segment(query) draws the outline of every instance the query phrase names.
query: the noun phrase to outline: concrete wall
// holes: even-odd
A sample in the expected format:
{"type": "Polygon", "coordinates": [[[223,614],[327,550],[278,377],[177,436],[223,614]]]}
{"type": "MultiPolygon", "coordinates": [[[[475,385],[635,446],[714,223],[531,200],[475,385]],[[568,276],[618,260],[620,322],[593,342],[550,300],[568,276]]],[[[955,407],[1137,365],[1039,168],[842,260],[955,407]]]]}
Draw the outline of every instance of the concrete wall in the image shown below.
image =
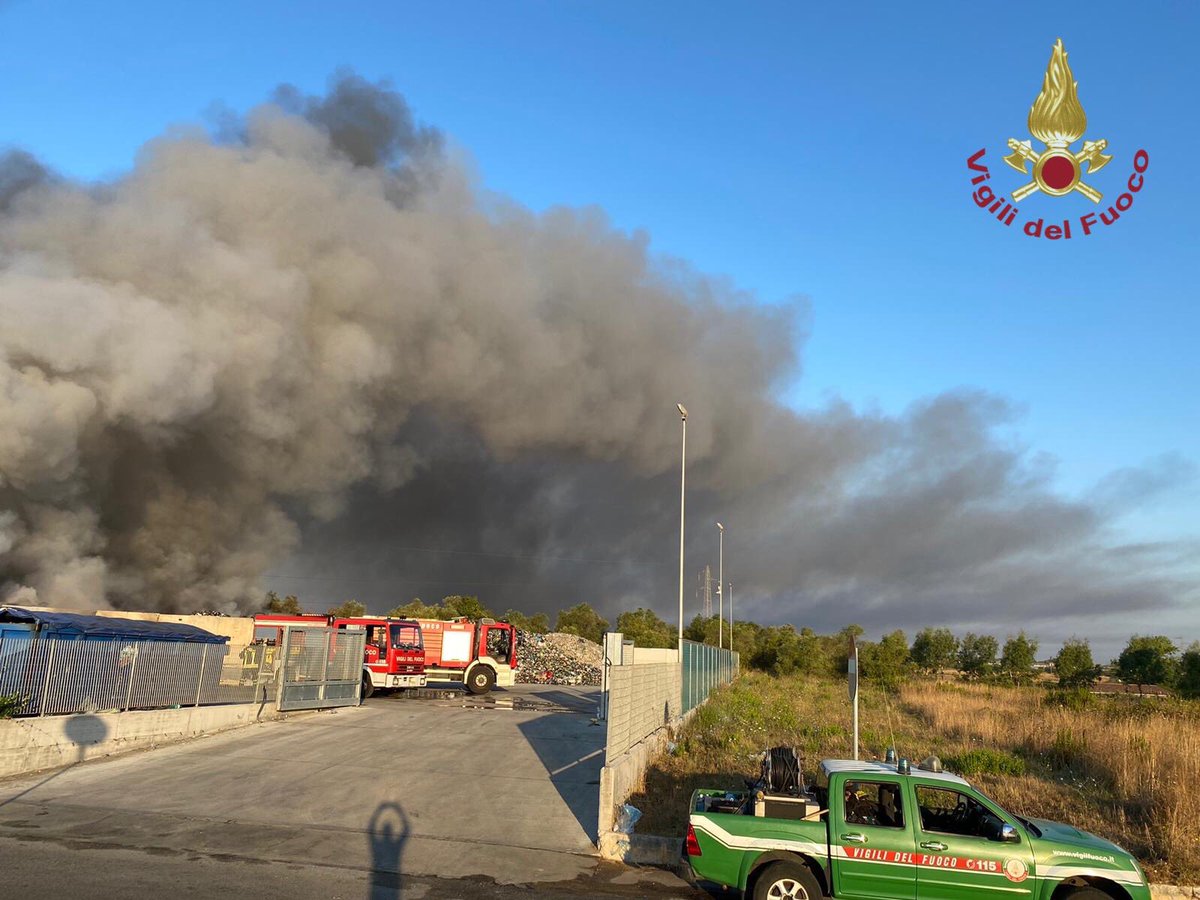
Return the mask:
{"type": "Polygon", "coordinates": [[[676,651],[668,651],[672,657],[670,661],[612,666],[609,671],[608,728],[605,765],[600,774],[598,828],[600,853],[607,858],[631,860],[629,836],[612,834],[616,808],[641,787],[645,772],[652,759],[666,748],[667,741],[684,720],[681,714],[681,673],[676,651]]]}
{"type": "Polygon", "coordinates": [[[669,724],[680,716],[681,681],[679,663],[674,661],[669,663],[615,666],[609,669],[609,691],[606,762],[619,756],[663,726],[669,724]]]}
{"type": "Polygon", "coordinates": [[[615,756],[609,756],[600,774],[600,795],[598,829],[600,851],[608,858],[626,859],[625,852],[628,848],[628,841],[623,841],[624,847],[621,853],[613,853],[614,840],[611,834],[617,809],[629,796],[642,788],[645,772],[654,758],[666,750],[667,743],[695,712],[682,716],[674,716],[671,720],[654,730],[625,751],[615,756]]]}
{"type": "MultiPolygon", "coordinates": [[[[628,664],[608,667],[608,725],[605,765],[601,770],[598,827],[598,846],[602,857],[638,864],[669,864],[669,858],[678,854],[678,842],[649,836],[616,834],[612,831],[617,808],[642,787],[647,769],[694,711],[683,712],[683,668],[676,650],[632,648],[632,660],[628,649],[624,655],[628,664]]],[[[694,649],[700,645],[685,644],[685,651],[690,649],[694,672],[690,692],[697,707],[706,700],[710,689],[717,683],[737,676],[736,655],[731,657],[731,664],[720,671],[697,668],[696,663],[708,660],[707,656],[698,657],[694,649]],[[708,677],[697,681],[696,674],[708,677]]],[[[710,651],[714,659],[722,653],[714,648],[702,648],[703,653],[710,651]]]]}
{"type": "Polygon", "coordinates": [[[78,763],[85,760],[157,745],[248,724],[275,716],[274,704],[246,704],[110,713],[69,715],[0,720],[0,778],[78,763]]]}
{"type": "Polygon", "coordinates": [[[640,665],[663,663],[678,663],[678,651],[674,649],[650,648],[643,648],[633,647],[633,664],[640,665]]]}

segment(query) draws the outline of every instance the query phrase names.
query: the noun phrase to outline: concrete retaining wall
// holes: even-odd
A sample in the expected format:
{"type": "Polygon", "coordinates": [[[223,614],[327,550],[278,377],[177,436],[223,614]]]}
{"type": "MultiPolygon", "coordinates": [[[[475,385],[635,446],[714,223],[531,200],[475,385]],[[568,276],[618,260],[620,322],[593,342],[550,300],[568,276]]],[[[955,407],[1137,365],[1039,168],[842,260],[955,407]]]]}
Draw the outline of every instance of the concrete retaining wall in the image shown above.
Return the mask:
{"type": "Polygon", "coordinates": [[[69,715],[0,720],[0,778],[78,763],[85,760],[153,746],[248,724],[275,716],[274,704],[245,704],[109,713],[69,715]]]}
{"type": "Polygon", "coordinates": [[[606,756],[606,763],[616,759],[658,729],[671,724],[680,714],[681,676],[678,662],[614,666],[609,671],[609,693],[606,756]]]}
{"type": "Polygon", "coordinates": [[[679,730],[694,714],[694,710],[682,716],[676,716],[623,753],[606,763],[600,772],[598,834],[598,848],[602,857],[634,864],[667,864],[639,850],[638,846],[631,847],[629,836],[613,834],[613,828],[617,808],[627,800],[629,796],[642,788],[646,771],[655,757],[666,750],[667,744],[679,730]]]}
{"type": "Polygon", "coordinates": [[[641,648],[636,646],[632,648],[633,658],[633,664],[640,665],[663,663],[669,663],[678,664],[678,651],[674,649],[650,648],[641,648]]]}
{"type": "Polygon", "coordinates": [[[680,708],[681,688],[681,672],[677,658],[669,662],[612,666],[609,671],[609,699],[605,764],[600,773],[598,835],[601,854],[610,859],[624,859],[629,849],[628,840],[618,846],[611,835],[616,808],[641,787],[645,772],[652,759],[665,749],[667,741],[683,721],[680,708]]]}

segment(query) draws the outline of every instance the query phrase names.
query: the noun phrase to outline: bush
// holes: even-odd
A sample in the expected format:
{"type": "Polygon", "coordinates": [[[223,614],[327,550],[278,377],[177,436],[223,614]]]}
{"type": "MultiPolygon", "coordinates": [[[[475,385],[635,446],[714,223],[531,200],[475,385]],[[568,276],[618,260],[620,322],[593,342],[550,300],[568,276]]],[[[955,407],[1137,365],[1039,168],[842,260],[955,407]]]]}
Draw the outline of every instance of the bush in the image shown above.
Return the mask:
{"type": "Polygon", "coordinates": [[[14,717],[24,704],[24,698],[19,694],[12,694],[8,695],[0,695],[0,719],[10,718],[14,717]]]}
{"type": "Polygon", "coordinates": [[[1049,762],[1056,768],[1070,768],[1083,762],[1086,756],[1087,748],[1086,739],[1081,735],[1077,735],[1072,729],[1062,729],[1057,732],[1049,752],[1049,762]]]}
{"type": "Polygon", "coordinates": [[[946,757],[945,766],[956,773],[969,777],[982,774],[993,775],[1021,776],[1025,774],[1026,769],[1024,760],[1008,752],[985,748],[968,750],[962,754],[946,757]]]}
{"type": "Polygon", "coordinates": [[[1076,712],[1080,712],[1094,705],[1096,701],[1095,696],[1085,687],[1067,688],[1048,691],[1046,704],[1062,707],[1076,712]]]}

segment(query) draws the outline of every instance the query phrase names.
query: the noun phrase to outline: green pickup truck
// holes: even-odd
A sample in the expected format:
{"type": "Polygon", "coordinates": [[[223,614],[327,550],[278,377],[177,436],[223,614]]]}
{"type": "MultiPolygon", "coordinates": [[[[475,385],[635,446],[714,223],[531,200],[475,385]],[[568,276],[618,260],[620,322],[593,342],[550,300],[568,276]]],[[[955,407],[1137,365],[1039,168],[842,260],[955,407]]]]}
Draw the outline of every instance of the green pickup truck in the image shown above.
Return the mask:
{"type": "Polygon", "coordinates": [[[756,900],[812,900],[823,897],[887,900],[977,900],[990,897],[1044,900],[1151,900],[1146,877],[1130,854],[1110,842],[1063,824],[1011,815],[932,758],[920,764],[826,760],[820,764],[813,785],[776,793],[760,788],[737,792],[700,790],[693,793],[685,849],[696,879],[739,889],[756,900]]]}

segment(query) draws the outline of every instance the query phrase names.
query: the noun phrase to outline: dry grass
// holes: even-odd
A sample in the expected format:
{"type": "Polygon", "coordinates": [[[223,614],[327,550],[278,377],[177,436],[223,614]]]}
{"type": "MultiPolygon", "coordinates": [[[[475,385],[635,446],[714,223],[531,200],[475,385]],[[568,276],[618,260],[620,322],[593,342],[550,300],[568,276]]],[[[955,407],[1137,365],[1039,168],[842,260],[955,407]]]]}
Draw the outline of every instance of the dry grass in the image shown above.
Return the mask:
{"type": "MultiPolygon", "coordinates": [[[[860,736],[864,754],[879,756],[893,742],[900,754],[918,761],[931,752],[951,761],[977,750],[965,763],[981,769],[969,779],[1008,809],[1021,814],[1065,821],[1117,842],[1138,856],[1153,880],[1180,883],[1200,882],[1200,703],[1140,703],[1111,698],[1070,708],[1040,687],[1013,688],[953,683],[911,682],[891,697],[867,687],[860,703],[860,736]],[[1024,775],[991,775],[988,771],[1024,771],[1024,775]]],[[[851,756],[850,709],[844,682],[797,677],[781,679],[753,673],[715,695],[682,733],[676,753],[658,760],[647,775],[645,789],[629,801],[645,812],[639,831],[680,835],[686,818],[686,801],[694,787],[738,787],[757,771],[757,753],[767,746],[785,744],[799,746],[809,775],[819,758],[851,756]]]]}
{"type": "Polygon", "coordinates": [[[976,782],[1002,805],[1022,814],[1062,820],[1109,838],[1133,851],[1158,880],[1192,883],[1200,879],[1200,705],[1185,703],[1141,703],[1123,698],[1106,698],[1077,709],[1067,708],[1042,689],[925,683],[910,683],[899,692],[904,710],[925,723],[941,740],[956,748],[987,746],[1012,751],[1028,762],[1028,773],[1022,777],[977,776],[976,782]]]}

